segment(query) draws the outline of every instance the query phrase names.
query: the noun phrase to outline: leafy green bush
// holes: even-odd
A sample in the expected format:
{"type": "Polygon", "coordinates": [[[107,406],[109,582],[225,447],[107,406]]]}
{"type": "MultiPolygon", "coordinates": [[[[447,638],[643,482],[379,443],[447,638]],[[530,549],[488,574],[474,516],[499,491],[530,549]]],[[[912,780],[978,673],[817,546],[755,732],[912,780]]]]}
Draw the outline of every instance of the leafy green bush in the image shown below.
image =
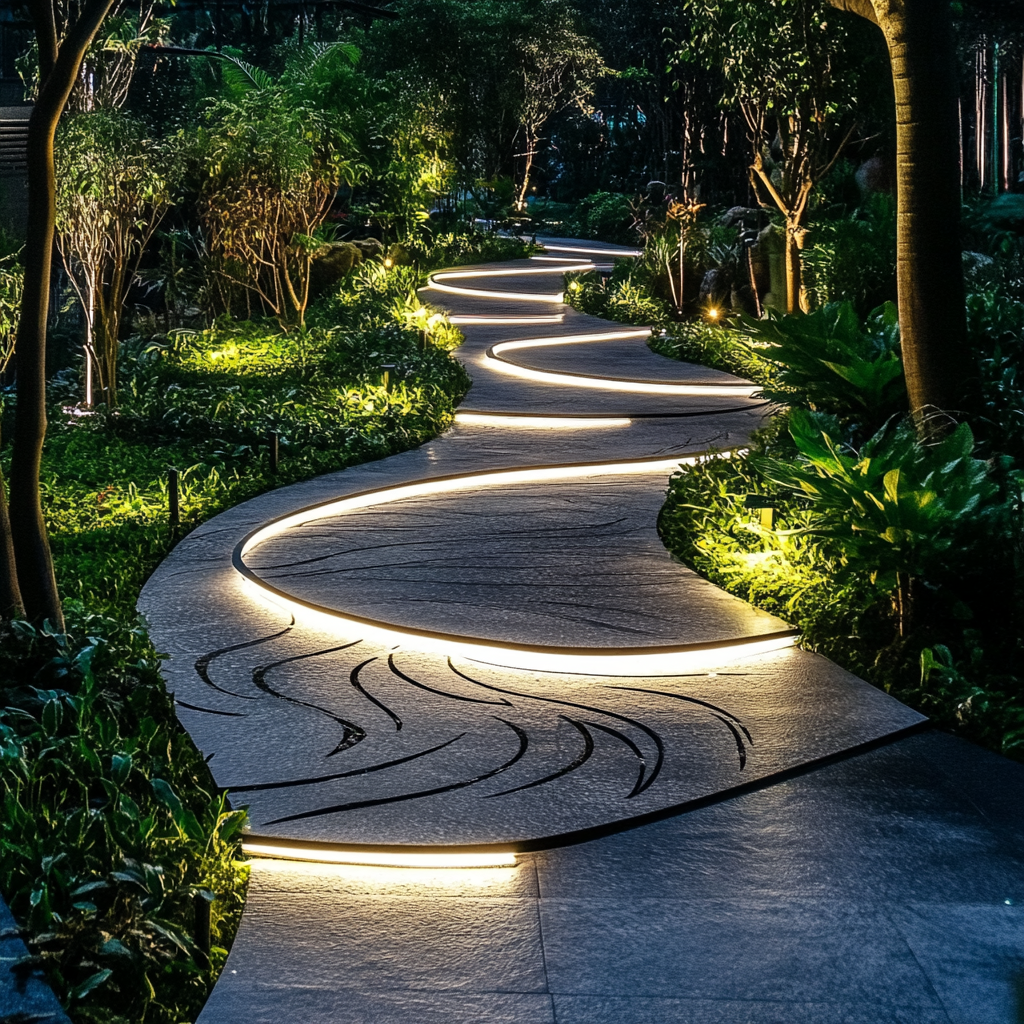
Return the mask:
{"type": "Polygon", "coordinates": [[[533,243],[516,237],[481,231],[457,231],[437,234],[425,234],[411,246],[410,252],[418,261],[421,271],[428,272],[445,267],[463,264],[504,261],[524,258],[540,250],[533,243]]]}
{"type": "Polygon", "coordinates": [[[80,605],[70,604],[67,635],[35,630],[23,623],[11,623],[0,638],[0,788],[4,792],[0,834],[0,885],[16,918],[25,925],[32,962],[42,966],[76,1022],[132,1022],[142,1020],[170,1024],[195,1017],[223,963],[242,908],[247,869],[238,861],[245,810],[231,810],[212,780],[203,759],[177,721],[159,672],[159,659],[141,630],[117,620],[84,614],[80,605]],[[206,949],[205,920],[213,943],[206,949]]]}
{"type": "Polygon", "coordinates": [[[896,299],[896,215],[894,198],[884,193],[874,193],[866,204],[849,217],[822,221],[813,228],[809,244],[802,253],[802,266],[809,301],[813,307],[843,301],[851,302],[859,313],[863,314],[884,302],[896,299]]]}
{"type": "Polygon", "coordinates": [[[752,462],[766,480],[801,496],[808,501],[812,518],[803,531],[831,542],[841,554],[844,564],[866,574],[882,594],[894,595],[901,636],[909,632],[911,613],[911,579],[933,584],[958,576],[979,538],[986,508],[999,493],[985,462],[973,457],[974,437],[966,423],[936,444],[924,445],[907,421],[888,423],[858,451],[845,450],[835,418],[794,408],[789,415],[789,429],[799,455],[795,460],[753,456],[752,462]]]}
{"type": "Polygon", "coordinates": [[[565,235],[614,243],[635,244],[637,240],[634,224],[632,197],[626,194],[611,192],[595,192],[579,201],[565,220],[561,230],[565,235]]]}
{"type": "Polygon", "coordinates": [[[867,582],[842,572],[842,554],[826,546],[811,530],[814,519],[806,504],[793,495],[771,493],[766,481],[747,458],[712,457],[672,475],[665,504],[659,514],[658,529],[663,542],[674,555],[718,585],[799,627],[803,645],[863,671],[871,662],[876,645],[884,644],[892,633],[878,607],[878,595],[867,582]],[[762,526],[759,512],[746,506],[751,495],[772,506],[776,529],[762,526]]]}
{"type": "Polygon", "coordinates": [[[647,285],[645,268],[635,266],[635,260],[618,260],[606,286],[596,271],[566,274],[565,294],[567,303],[582,312],[618,322],[648,326],[659,326],[668,323],[668,307],[663,301],[651,295],[647,285]]]}
{"type": "Polygon", "coordinates": [[[874,311],[862,325],[851,303],[834,303],[806,315],[787,315],[768,310],[765,319],[742,318],[738,329],[750,338],[758,356],[779,366],[776,382],[764,388],[762,395],[775,403],[794,405],[820,410],[863,425],[871,433],[890,417],[906,409],[906,392],[899,350],[899,322],[895,306],[889,303],[874,311]]]}
{"type": "Polygon", "coordinates": [[[1011,299],[999,289],[967,295],[968,344],[977,366],[977,377],[965,382],[964,402],[976,430],[981,451],[988,456],[998,453],[1010,454],[1020,466],[1024,466],[1024,379],[1020,376],[1024,355],[1024,303],[1011,299]]]}
{"type": "Polygon", "coordinates": [[[760,351],[751,346],[747,338],[732,327],[722,323],[712,323],[704,319],[670,322],[662,331],[652,333],[648,343],[654,351],[671,358],[719,369],[761,385],[766,389],[774,389],[779,387],[777,366],[763,358],[760,351]]]}

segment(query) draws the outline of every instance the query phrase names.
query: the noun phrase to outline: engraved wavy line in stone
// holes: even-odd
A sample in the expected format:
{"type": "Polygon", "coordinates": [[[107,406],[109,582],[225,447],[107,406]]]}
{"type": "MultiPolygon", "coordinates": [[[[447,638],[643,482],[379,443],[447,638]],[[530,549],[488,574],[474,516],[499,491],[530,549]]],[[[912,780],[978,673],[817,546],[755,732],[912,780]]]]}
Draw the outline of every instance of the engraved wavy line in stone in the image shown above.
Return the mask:
{"type": "Polygon", "coordinates": [[[229,653],[263,644],[287,634],[295,626],[295,618],[291,615],[289,625],[279,632],[253,640],[239,643],[217,649],[200,656],[194,663],[194,669],[204,683],[217,691],[240,699],[251,700],[256,700],[259,696],[249,695],[242,695],[226,689],[213,682],[209,675],[209,666],[215,660],[229,653]]]}
{"type": "Polygon", "coordinates": [[[266,676],[269,671],[282,665],[347,649],[363,642],[359,640],[342,645],[290,657],[264,666],[258,666],[252,670],[252,680],[255,686],[265,693],[298,706],[306,707],[326,716],[341,726],[343,731],[342,738],[336,747],[325,756],[330,757],[349,749],[365,739],[368,734],[362,727],[318,705],[289,696],[272,688],[266,680],[266,676]]]}
{"type": "Polygon", "coordinates": [[[493,716],[499,721],[506,725],[515,732],[519,740],[519,749],[513,757],[496,768],[470,779],[427,790],[397,795],[390,797],[352,802],[299,813],[267,821],[263,825],[274,825],[296,820],[344,812],[362,808],[373,807],[442,794],[468,787],[491,778],[509,769],[521,759],[528,749],[529,741],[527,733],[509,721],[493,716]]]}
{"type": "Polygon", "coordinates": [[[525,699],[571,707],[606,716],[633,726],[646,734],[655,744],[657,751],[656,763],[646,780],[639,785],[629,796],[629,799],[644,791],[652,785],[660,773],[663,765],[665,752],[664,743],[657,732],[643,723],[622,714],[604,709],[555,698],[542,697],[501,688],[476,680],[455,668],[450,656],[447,663],[451,671],[462,678],[486,689],[525,699]]]}
{"type": "Polygon", "coordinates": [[[439,751],[463,738],[467,734],[463,732],[452,738],[425,750],[399,758],[357,769],[322,776],[268,783],[237,786],[226,785],[224,788],[232,792],[255,792],[317,784],[345,778],[362,776],[398,766],[439,751]]]}
{"type": "Polygon", "coordinates": [[[414,679],[397,668],[394,659],[394,654],[390,654],[388,658],[388,666],[392,673],[406,682],[428,692],[453,700],[486,705],[501,705],[512,707],[511,702],[501,698],[496,701],[486,700],[479,698],[475,698],[440,690],[414,679]]]}
{"type": "Polygon", "coordinates": [[[367,691],[359,679],[359,675],[363,668],[373,662],[378,660],[376,656],[368,659],[353,668],[350,674],[350,683],[359,693],[390,717],[394,723],[397,731],[401,731],[403,724],[401,718],[381,701],[367,691]]]}
{"type": "Polygon", "coordinates": [[[636,743],[625,734],[611,727],[595,722],[588,722],[589,726],[600,730],[623,742],[635,755],[639,764],[639,769],[637,779],[632,790],[628,795],[627,800],[637,795],[643,782],[646,764],[643,752],[636,743]]]}
{"type": "Polygon", "coordinates": [[[570,763],[550,774],[525,784],[497,793],[488,795],[487,799],[510,794],[549,783],[576,770],[589,760],[594,750],[594,742],[592,736],[584,724],[564,715],[558,717],[568,722],[580,732],[584,740],[584,749],[570,763]]]}
{"type": "Polygon", "coordinates": [[[175,698],[174,703],[178,706],[203,713],[231,717],[248,717],[247,713],[232,712],[201,707],[175,698]]]}
{"type": "Polygon", "coordinates": [[[741,771],[745,768],[747,759],[746,747],[743,737],[753,747],[753,740],[748,730],[739,718],[726,710],[709,702],[693,697],[670,692],[638,687],[616,686],[607,686],[611,689],[646,693],[661,696],[699,706],[711,712],[713,717],[717,718],[727,726],[736,740],[741,771]],[[742,730],[742,738],[738,730],[742,730]]]}

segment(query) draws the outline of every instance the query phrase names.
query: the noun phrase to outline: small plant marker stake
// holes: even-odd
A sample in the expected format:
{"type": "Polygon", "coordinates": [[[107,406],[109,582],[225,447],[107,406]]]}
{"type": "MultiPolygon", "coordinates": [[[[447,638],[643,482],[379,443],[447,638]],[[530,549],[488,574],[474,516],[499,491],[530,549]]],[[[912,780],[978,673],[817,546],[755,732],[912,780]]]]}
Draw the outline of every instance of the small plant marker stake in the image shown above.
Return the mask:
{"type": "Polygon", "coordinates": [[[196,946],[208,964],[211,945],[211,904],[204,896],[197,894],[193,897],[194,915],[194,939],[196,946]]]}
{"type": "Polygon", "coordinates": [[[169,513],[169,521],[172,528],[177,528],[180,522],[179,489],[179,474],[177,469],[171,468],[168,472],[168,491],[169,513]]]}
{"type": "Polygon", "coordinates": [[[270,470],[272,474],[277,474],[279,467],[279,434],[276,432],[270,432],[269,437],[270,461],[270,470]]]}

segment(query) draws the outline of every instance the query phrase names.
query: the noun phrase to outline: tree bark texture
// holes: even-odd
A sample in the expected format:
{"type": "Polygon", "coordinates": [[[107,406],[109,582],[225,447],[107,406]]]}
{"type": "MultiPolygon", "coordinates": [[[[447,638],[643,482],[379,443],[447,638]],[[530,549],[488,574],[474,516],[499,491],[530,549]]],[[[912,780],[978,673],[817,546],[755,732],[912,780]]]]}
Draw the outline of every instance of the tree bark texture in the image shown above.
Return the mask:
{"type": "Polygon", "coordinates": [[[896,98],[897,144],[897,278],[902,351],[911,412],[919,423],[933,410],[953,410],[959,397],[959,384],[969,374],[965,362],[965,298],[959,232],[961,198],[960,187],[958,117],[953,30],[949,4],[943,0],[858,0],[830,0],[834,6],[864,15],[881,27],[889,51],[896,98]]]}
{"type": "Polygon", "coordinates": [[[11,469],[10,524],[19,585],[26,615],[34,623],[49,620],[54,627],[63,629],[63,616],[40,498],[40,465],[47,424],[45,401],[45,360],[50,278],[55,216],[54,134],[84,57],[114,0],[88,0],[58,46],[54,28],[53,0],[32,0],[30,7],[39,46],[41,80],[39,94],[29,121],[27,156],[29,188],[24,290],[16,346],[18,375],[16,417],[11,469]]]}
{"type": "Polygon", "coordinates": [[[0,472],[0,619],[6,620],[24,618],[24,607],[18,583],[17,572],[6,493],[5,483],[0,472]]]}

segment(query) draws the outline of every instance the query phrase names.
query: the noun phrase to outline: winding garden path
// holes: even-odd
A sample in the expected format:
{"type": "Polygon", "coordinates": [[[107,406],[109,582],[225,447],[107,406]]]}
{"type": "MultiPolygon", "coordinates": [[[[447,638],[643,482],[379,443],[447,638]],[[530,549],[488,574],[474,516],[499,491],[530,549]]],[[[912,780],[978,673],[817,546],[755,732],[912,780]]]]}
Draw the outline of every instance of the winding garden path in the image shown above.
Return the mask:
{"type": "Polygon", "coordinates": [[[1024,885],[1013,844],[1021,826],[1017,804],[981,782],[986,776],[1022,792],[1019,768],[946,737],[920,733],[922,717],[824,659],[796,649],[788,625],[729,596],[670,559],[654,529],[669,473],[710,449],[740,449],[766,414],[743,380],[653,355],[640,332],[577,313],[560,302],[565,269],[610,261],[621,249],[552,239],[543,257],[435,274],[427,299],[448,308],[467,337],[458,353],[475,382],[451,430],[420,449],[272,492],[228,511],[186,537],[147,584],[140,605],[162,650],[181,719],[207,756],[217,781],[250,807],[249,850],[273,856],[256,862],[244,921],[227,967],[202,1017],[202,1022],[532,1022],[993,1021],[1015,998],[1004,962],[1024,951],[1024,923],[1013,904],[1024,885]],[[397,854],[479,856],[482,869],[324,864],[336,860],[386,861],[397,854]],[[979,972],[962,964],[965,948],[989,965],[979,972]]]}

